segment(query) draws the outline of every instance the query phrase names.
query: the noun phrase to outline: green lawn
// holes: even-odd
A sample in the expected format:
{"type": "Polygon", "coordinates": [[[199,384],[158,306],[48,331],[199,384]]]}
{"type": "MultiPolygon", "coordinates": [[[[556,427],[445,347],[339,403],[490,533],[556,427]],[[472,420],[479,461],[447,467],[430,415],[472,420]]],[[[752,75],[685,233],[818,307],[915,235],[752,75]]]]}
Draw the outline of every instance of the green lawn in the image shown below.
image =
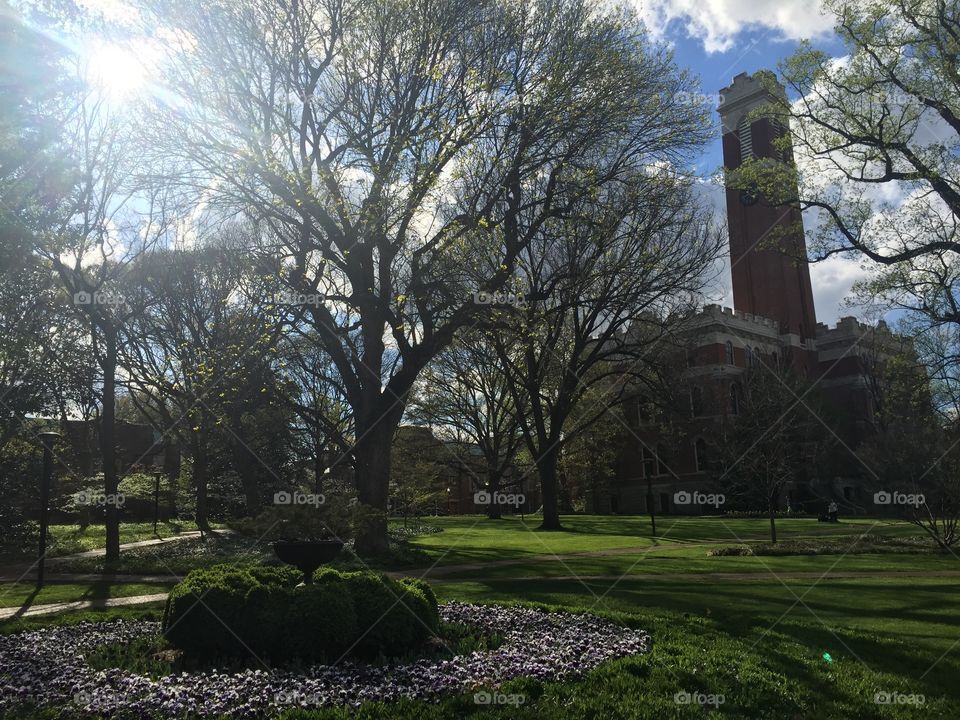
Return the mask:
{"type": "MultiPolygon", "coordinates": [[[[90,525],[82,529],[76,525],[51,525],[49,529],[51,539],[47,551],[48,557],[56,557],[105,548],[105,530],[103,525],[90,525]]],[[[198,529],[192,522],[161,522],[154,533],[153,523],[122,523],[120,527],[120,543],[127,543],[160,538],[168,538],[184,532],[198,529]]],[[[0,565],[29,562],[35,559],[35,552],[29,550],[25,552],[0,551],[0,565]]]]}
{"type": "Polygon", "coordinates": [[[35,583],[25,582],[6,583],[0,584],[0,608],[30,606],[84,600],[97,600],[163,593],[170,590],[172,583],[127,583],[106,580],[88,583],[63,583],[47,584],[37,592],[35,583]]]}
{"type": "MultiPolygon", "coordinates": [[[[49,556],[58,556],[100,549],[106,546],[104,525],[91,525],[81,529],[74,525],[54,525],[49,529],[54,540],[49,552],[49,556]]],[[[181,522],[158,522],[156,534],[151,523],[122,523],[120,527],[120,543],[127,543],[153,539],[171,537],[180,533],[197,529],[193,523],[181,522]]]]}
{"type": "MultiPolygon", "coordinates": [[[[426,518],[423,523],[443,528],[443,532],[419,537],[414,540],[415,545],[430,553],[432,561],[439,565],[457,564],[624,548],[642,548],[706,542],[728,544],[744,542],[766,542],[770,536],[767,520],[664,516],[657,520],[657,536],[651,539],[649,519],[643,516],[566,516],[561,519],[566,530],[562,532],[547,532],[536,530],[541,520],[536,517],[489,520],[482,516],[426,518]]],[[[853,537],[867,532],[893,536],[914,536],[922,533],[917,527],[905,522],[870,519],[851,519],[837,524],[819,523],[814,519],[793,518],[777,520],[778,538],[785,539],[808,537],[853,537]]]]}
{"type": "MultiPolygon", "coordinates": [[[[582,679],[558,684],[526,680],[507,683],[500,692],[524,695],[520,705],[476,705],[471,693],[433,703],[366,704],[357,710],[289,711],[290,719],[348,718],[434,720],[445,718],[548,720],[591,718],[754,718],[766,720],[928,718],[960,718],[960,577],[933,573],[960,570],[960,562],[953,555],[927,552],[744,557],[706,555],[715,546],[766,541],[767,521],[712,518],[661,518],[658,538],[650,539],[647,518],[566,517],[569,532],[536,532],[536,519],[491,521],[476,517],[427,519],[445,532],[417,537],[413,543],[440,567],[481,561],[485,567],[443,574],[434,585],[440,598],[482,603],[528,603],[576,612],[591,612],[651,631],[655,645],[648,655],[609,663],[582,679]],[[923,705],[876,703],[877,692],[924,695],[923,705]],[[675,702],[680,692],[709,694],[724,700],[713,707],[675,702]],[[558,559],[555,555],[622,549],[618,554],[558,559]],[[874,574],[853,578],[821,579],[826,570],[874,574]],[[708,573],[744,573],[746,577],[724,578],[708,573]],[[816,572],[814,577],[789,577],[794,572],[816,572]],[[888,575],[897,571],[920,573],[910,577],[888,575]]],[[[830,525],[799,519],[777,521],[781,538],[849,538],[851,543],[863,532],[903,538],[919,534],[908,524],[859,520],[830,525]]],[[[98,615],[67,613],[57,618],[36,618],[0,623],[1,633],[98,615]]],[[[108,616],[143,617],[143,609],[113,609],[108,616]]],[[[65,597],[90,588],[65,586],[55,591],[65,597]]],[[[135,585],[109,587],[109,593],[130,592],[135,585]]],[[[33,713],[30,717],[56,718],[53,713],[33,713]]]]}

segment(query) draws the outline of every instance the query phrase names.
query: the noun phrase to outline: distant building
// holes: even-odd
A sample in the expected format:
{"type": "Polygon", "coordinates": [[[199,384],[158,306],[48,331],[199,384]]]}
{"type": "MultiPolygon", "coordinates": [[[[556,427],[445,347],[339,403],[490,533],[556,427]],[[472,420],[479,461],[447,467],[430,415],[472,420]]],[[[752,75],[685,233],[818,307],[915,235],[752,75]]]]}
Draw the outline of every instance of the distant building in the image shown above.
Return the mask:
{"type": "MultiPolygon", "coordinates": [[[[761,361],[786,363],[801,377],[817,383],[842,419],[837,428],[841,442],[854,448],[873,431],[874,414],[871,372],[877,358],[893,347],[895,338],[883,323],[873,328],[847,316],[832,328],[817,322],[799,206],[785,208],[767,206],[754,193],[727,187],[726,196],[734,309],[709,304],[684,331],[687,358],[682,380],[690,400],[689,417],[673,418],[680,435],[665,439],[658,425],[642,414],[638,397],[627,401],[625,414],[631,427],[618,454],[612,486],[600,496],[588,499],[587,507],[595,512],[648,513],[648,488],[656,513],[692,514],[712,509],[674,503],[674,494],[683,490],[706,490],[709,443],[719,437],[724,423],[735,422],[739,409],[741,374],[761,361]]],[[[784,134],[784,122],[750,116],[750,112],[771,99],[759,73],[752,77],[743,73],[721,92],[720,112],[723,129],[724,166],[736,170],[748,157],[786,159],[772,141],[784,134]]],[[[841,503],[841,512],[853,512],[866,493],[858,478],[818,477],[812,461],[781,500],[781,507],[821,512],[832,499],[841,503]]]]}

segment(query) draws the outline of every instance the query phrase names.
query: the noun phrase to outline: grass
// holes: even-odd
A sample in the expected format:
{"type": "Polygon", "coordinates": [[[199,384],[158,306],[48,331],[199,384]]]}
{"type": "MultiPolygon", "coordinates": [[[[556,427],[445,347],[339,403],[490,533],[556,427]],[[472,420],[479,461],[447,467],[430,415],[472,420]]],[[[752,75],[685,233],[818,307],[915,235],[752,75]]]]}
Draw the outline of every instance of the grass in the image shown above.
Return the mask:
{"type": "MultiPolygon", "coordinates": [[[[660,518],[658,538],[650,538],[647,518],[567,517],[568,532],[538,532],[536,519],[492,521],[471,517],[427,519],[444,532],[413,538],[412,545],[441,566],[480,562],[482,569],[458,569],[434,585],[440,599],[484,603],[525,603],[567,611],[596,613],[650,631],[655,642],[649,655],[608,663],[586,677],[562,683],[543,683],[528,679],[507,683],[497,691],[517,704],[476,704],[473,692],[436,702],[367,703],[358,709],[290,710],[284,716],[301,720],[363,719],[436,720],[454,717],[513,720],[557,720],[568,718],[683,718],[832,719],[943,718],[960,716],[960,603],[960,577],[935,572],[960,570],[960,562],[950,554],[926,552],[767,556],[708,556],[709,549],[732,544],[762,545],[768,537],[764,519],[660,518]],[[877,692],[924,695],[924,705],[876,703],[877,692]],[[678,693],[702,694],[718,701],[716,707],[677,703],[678,693]],[[826,571],[873,573],[855,578],[821,578],[826,571]],[[558,558],[554,555],[613,550],[616,554],[558,558]],[[795,572],[817,573],[814,577],[790,577],[795,572]],[[920,576],[895,576],[895,571],[909,571],[920,576]],[[611,575],[608,579],[576,579],[611,575]]],[[[916,528],[904,523],[858,520],[829,525],[806,519],[778,520],[780,537],[814,546],[850,543],[866,531],[897,539],[917,535],[916,528]]],[[[34,618],[0,623],[0,633],[95,617],[150,617],[151,610],[125,608],[102,613],[65,613],[55,618],[34,618]]],[[[26,718],[55,718],[56,712],[23,710],[26,718]]]]}
{"type": "MultiPolygon", "coordinates": [[[[442,528],[442,533],[419,536],[412,541],[415,546],[426,551],[438,565],[459,564],[550,555],[629,548],[645,549],[659,546],[698,543],[719,543],[768,542],[769,525],[758,519],[728,519],[721,517],[689,517],[667,516],[657,519],[658,536],[651,537],[649,519],[642,516],[566,516],[561,519],[566,531],[548,532],[537,530],[541,518],[506,517],[500,520],[489,520],[482,516],[426,518],[423,523],[442,528]]],[[[917,535],[919,529],[909,523],[889,520],[851,519],[837,524],[819,523],[815,519],[789,518],[777,520],[778,536],[784,540],[792,538],[852,538],[867,532],[896,537],[917,535]]]]}
{"type": "MultiPolygon", "coordinates": [[[[54,541],[48,555],[59,556],[104,548],[106,543],[105,536],[105,529],[103,525],[91,525],[82,529],[73,525],[56,525],[49,528],[54,541]]],[[[185,531],[198,529],[191,523],[164,522],[158,523],[156,534],[151,523],[121,523],[120,528],[120,543],[127,543],[175,536],[185,531]]]]}
{"type": "MultiPolygon", "coordinates": [[[[74,525],[50,525],[49,530],[51,538],[47,552],[47,557],[57,557],[101,549],[106,545],[104,525],[90,525],[84,528],[74,525]]],[[[155,533],[152,523],[120,523],[120,543],[129,543],[160,538],[169,538],[185,532],[197,529],[194,523],[169,521],[158,523],[155,533]]],[[[34,551],[15,551],[3,548],[0,552],[0,564],[13,564],[33,561],[36,557],[34,551]]]]}
{"type": "Polygon", "coordinates": [[[37,592],[34,582],[17,582],[0,584],[0,608],[20,607],[87,600],[97,600],[163,593],[169,591],[174,583],[126,583],[103,580],[90,583],[67,583],[47,584],[37,592]]]}
{"type": "Polygon", "coordinates": [[[224,562],[240,561],[250,563],[261,562],[272,558],[272,553],[266,545],[247,538],[231,535],[208,535],[204,540],[197,537],[183,539],[178,542],[132,548],[122,551],[119,563],[108,563],[103,556],[68,558],[57,563],[57,571],[68,573],[109,573],[148,575],[182,575],[196,568],[224,562]]]}

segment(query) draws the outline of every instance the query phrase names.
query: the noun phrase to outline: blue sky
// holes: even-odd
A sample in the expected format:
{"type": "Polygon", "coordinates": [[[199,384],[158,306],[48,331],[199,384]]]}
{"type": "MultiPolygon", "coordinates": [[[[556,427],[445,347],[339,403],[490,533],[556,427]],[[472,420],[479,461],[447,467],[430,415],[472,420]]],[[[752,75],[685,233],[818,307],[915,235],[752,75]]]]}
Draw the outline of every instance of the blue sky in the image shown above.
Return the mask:
{"type": "MultiPolygon", "coordinates": [[[[774,35],[769,30],[757,29],[746,29],[737,36],[738,40],[735,46],[725,51],[707,52],[701,38],[690,37],[680,23],[673,22],[665,38],[673,47],[677,63],[693,71],[700,78],[701,90],[705,95],[714,95],[732,82],[734,76],[742,72],[753,73],[762,69],[776,70],[778,64],[795,50],[798,41],[785,40],[774,35]]],[[[719,130],[717,136],[697,165],[698,174],[709,177],[722,166],[719,130]]],[[[842,45],[832,37],[815,39],[814,44],[819,48],[836,55],[844,54],[842,45]]]]}

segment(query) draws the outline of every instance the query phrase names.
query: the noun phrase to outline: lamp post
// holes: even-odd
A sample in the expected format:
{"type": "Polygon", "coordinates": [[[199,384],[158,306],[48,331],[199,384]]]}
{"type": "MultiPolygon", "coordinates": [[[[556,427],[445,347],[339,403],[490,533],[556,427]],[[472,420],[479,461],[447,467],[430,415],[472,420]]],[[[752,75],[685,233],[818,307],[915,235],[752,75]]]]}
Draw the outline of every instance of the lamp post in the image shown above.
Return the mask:
{"type": "Polygon", "coordinates": [[[61,437],[59,433],[51,431],[39,432],[39,437],[43,447],[43,457],[42,474],[40,486],[40,532],[38,554],[37,588],[42,587],[44,582],[46,543],[48,528],[49,497],[53,466],[52,453],[52,447],[54,442],[61,437]]]}
{"type": "Polygon", "coordinates": [[[654,506],[654,502],[651,484],[651,480],[649,474],[647,474],[647,492],[646,494],[648,510],[650,516],[651,526],[651,536],[656,537],[656,519],[654,506]]]}
{"type": "Polygon", "coordinates": [[[154,472],[155,485],[154,490],[154,508],[153,527],[154,535],[157,535],[157,528],[159,516],[159,500],[162,471],[156,469],[154,472]]]}

